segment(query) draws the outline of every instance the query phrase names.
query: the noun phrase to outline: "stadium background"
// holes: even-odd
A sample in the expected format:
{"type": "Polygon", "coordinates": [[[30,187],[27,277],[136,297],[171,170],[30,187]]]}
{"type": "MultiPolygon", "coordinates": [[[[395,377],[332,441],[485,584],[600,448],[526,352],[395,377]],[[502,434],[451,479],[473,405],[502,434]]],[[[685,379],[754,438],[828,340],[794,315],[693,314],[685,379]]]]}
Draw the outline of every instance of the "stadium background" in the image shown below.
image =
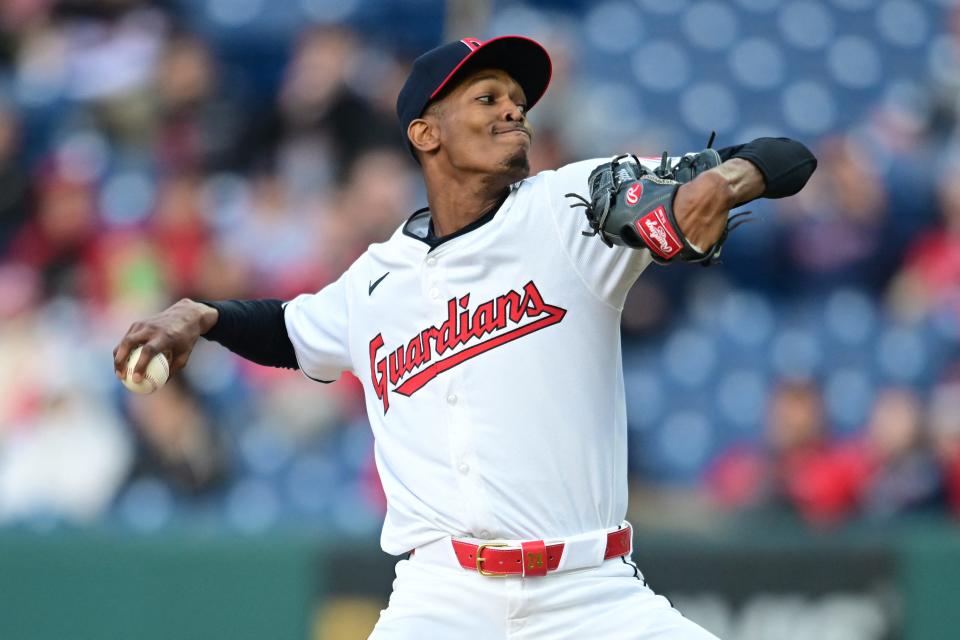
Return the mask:
{"type": "Polygon", "coordinates": [[[653,586],[723,638],[946,638],[960,625],[960,351],[960,7],[951,0],[463,1],[451,0],[3,0],[0,20],[0,638],[364,638],[389,592],[392,563],[376,546],[384,503],[372,463],[371,438],[355,379],[319,386],[294,373],[256,368],[209,344],[199,344],[187,370],[153,397],[133,397],[113,377],[110,351],[130,323],[180,298],[287,297],[323,286],[425,201],[418,174],[400,144],[392,106],[412,56],[451,38],[521,33],[541,40],[555,59],[552,88],[534,112],[534,170],[626,150],[649,155],[700,149],[713,128],[720,147],[768,134],[795,137],[816,150],[821,166],[801,197],[753,204],[754,222],[734,232],[719,268],[650,268],[632,293],[624,315],[624,361],[630,422],[631,518],[638,526],[637,557],[653,586]]]}

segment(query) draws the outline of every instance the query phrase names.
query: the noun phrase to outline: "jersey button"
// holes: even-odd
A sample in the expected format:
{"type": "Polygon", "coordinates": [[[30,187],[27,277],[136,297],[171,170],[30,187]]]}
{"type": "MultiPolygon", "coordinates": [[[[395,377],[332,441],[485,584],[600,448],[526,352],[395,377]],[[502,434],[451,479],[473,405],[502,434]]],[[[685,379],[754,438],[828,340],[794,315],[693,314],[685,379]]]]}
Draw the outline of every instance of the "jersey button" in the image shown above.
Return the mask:
{"type": "Polygon", "coordinates": [[[449,405],[454,405],[458,402],[458,398],[455,394],[451,394],[447,396],[447,401],[449,405]]]}
{"type": "Polygon", "coordinates": [[[469,472],[470,468],[469,466],[470,465],[465,462],[461,462],[458,466],[458,470],[461,474],[465,475],[469,472]]]}
{"type": "Polygon", "coordinates": [[[483,539],[489,539],[491,535],[489,531],[484,529],[478,532],[480,538],[483,539]]]}
{"type": "Polygon", "coordinates": [[[437,261],[435,257],[429,257],[426,261],[426,265],[429,267],[433,267],[437,265],[437,261]]]}
{"type": "Polygon", "coordinates": [[[438,298],[440,294],[439,289],[436,287],[432,287],[429,291],[429,296],[434,299],[438,298]]]}

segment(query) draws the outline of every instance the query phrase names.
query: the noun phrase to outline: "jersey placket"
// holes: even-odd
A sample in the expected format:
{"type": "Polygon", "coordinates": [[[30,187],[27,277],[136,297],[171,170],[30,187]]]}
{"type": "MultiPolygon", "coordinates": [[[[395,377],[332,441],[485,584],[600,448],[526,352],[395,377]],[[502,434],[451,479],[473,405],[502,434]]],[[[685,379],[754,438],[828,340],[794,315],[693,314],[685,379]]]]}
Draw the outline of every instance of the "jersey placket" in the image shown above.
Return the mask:
{"type": "MultiPolygon", "coordinates": [[[[462,520],[477,537],[488,538],[491,532],[483,528],[493,522],[481,474],[474,451],[475,438],[470,409],[471,398],[467,397],[461,368],[457,367],[444,373],[438,381],[439,402],[443,404],[450,444],[449,461],[462,498],[459,502],[462,520]]],[[[449,248],[443,247],[428,254],[424,260],[422,287],[428,303],[442,314],[446,313],[448,300],[465,292],[454,292],[449,288],[447,274],[450,259],[449,248]]]]}
{"type": "Polygon", "coordinates": [[[447,425],[450,432],[450,460],[457,483],[458,491],[462,497],[459,503],[463,513],[463,520],[467,525],[470,533],[481,538],[488,538],[491,533],[482,528],[491,522],[487,507],[488,500],[483,486],[482,471],[474,453],[475,435],[470,415],[470,399],[465,396],[460,374],[454,373],[446,385],[446,396],[444,400],[446,405],[447,425]]]}
{"type": "Polygon", "coordinates": [[[427,317],[435,321],[446,309],[447,300],[452,296],[446,283],[445,269],[436,251],[425,254],[421,261],[420,278],[422,295],[428,309],[427,317]]]}

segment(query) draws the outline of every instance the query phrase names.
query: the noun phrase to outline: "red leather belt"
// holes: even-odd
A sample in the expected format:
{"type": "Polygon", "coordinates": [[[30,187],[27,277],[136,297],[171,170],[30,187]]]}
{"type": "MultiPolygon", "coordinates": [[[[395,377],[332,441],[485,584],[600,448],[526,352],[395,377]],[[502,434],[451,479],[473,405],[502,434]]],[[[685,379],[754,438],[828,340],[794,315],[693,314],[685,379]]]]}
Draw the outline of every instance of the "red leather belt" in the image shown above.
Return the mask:
{"type": "MultiPolygon", "coordinates": [[[[481,575],[502,577],[510,575],[541,576],[557,569],[564,549],[564,543],[546,545],[543,540],[523,542],[519,548],[495,542],[476,544],[453,539],[452,544],[459,563],[465,569],[478,571],[481,575]]],[[[628,526],[607,534],[607,539],[604,557],[605,560],[629,554],[631,547],[632,529],[628,526]]]]}

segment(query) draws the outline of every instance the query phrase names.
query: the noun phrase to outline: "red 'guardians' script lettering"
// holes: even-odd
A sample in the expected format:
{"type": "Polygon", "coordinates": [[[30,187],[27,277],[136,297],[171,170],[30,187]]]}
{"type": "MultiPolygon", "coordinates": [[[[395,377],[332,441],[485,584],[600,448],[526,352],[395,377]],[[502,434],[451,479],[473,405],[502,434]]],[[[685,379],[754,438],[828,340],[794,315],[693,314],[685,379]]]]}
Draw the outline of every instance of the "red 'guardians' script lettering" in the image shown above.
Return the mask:
{"type": "Polygon", "coordinates": [[[372,382],[378,399],[382,400],[385,415],[389,408],[388,390],[410,397],[438,375],[473,357],[561,321],[566,313],[565,309],[545,303],[535,283],[531,281],[523,287],[522,293],[512,290],[491,300],[481,303],[474,310],[469,309],[470,293],[447,301],[447,317],[440,325],[427,328],[383,356],[378,356],[385,343],[382,334],[378,334],[370,341],[369,348],[372,382]],[[439,356],[457,350],[444,358],[439,356]],[[459,350],[456,347],[473,343],[459,350]]]}

